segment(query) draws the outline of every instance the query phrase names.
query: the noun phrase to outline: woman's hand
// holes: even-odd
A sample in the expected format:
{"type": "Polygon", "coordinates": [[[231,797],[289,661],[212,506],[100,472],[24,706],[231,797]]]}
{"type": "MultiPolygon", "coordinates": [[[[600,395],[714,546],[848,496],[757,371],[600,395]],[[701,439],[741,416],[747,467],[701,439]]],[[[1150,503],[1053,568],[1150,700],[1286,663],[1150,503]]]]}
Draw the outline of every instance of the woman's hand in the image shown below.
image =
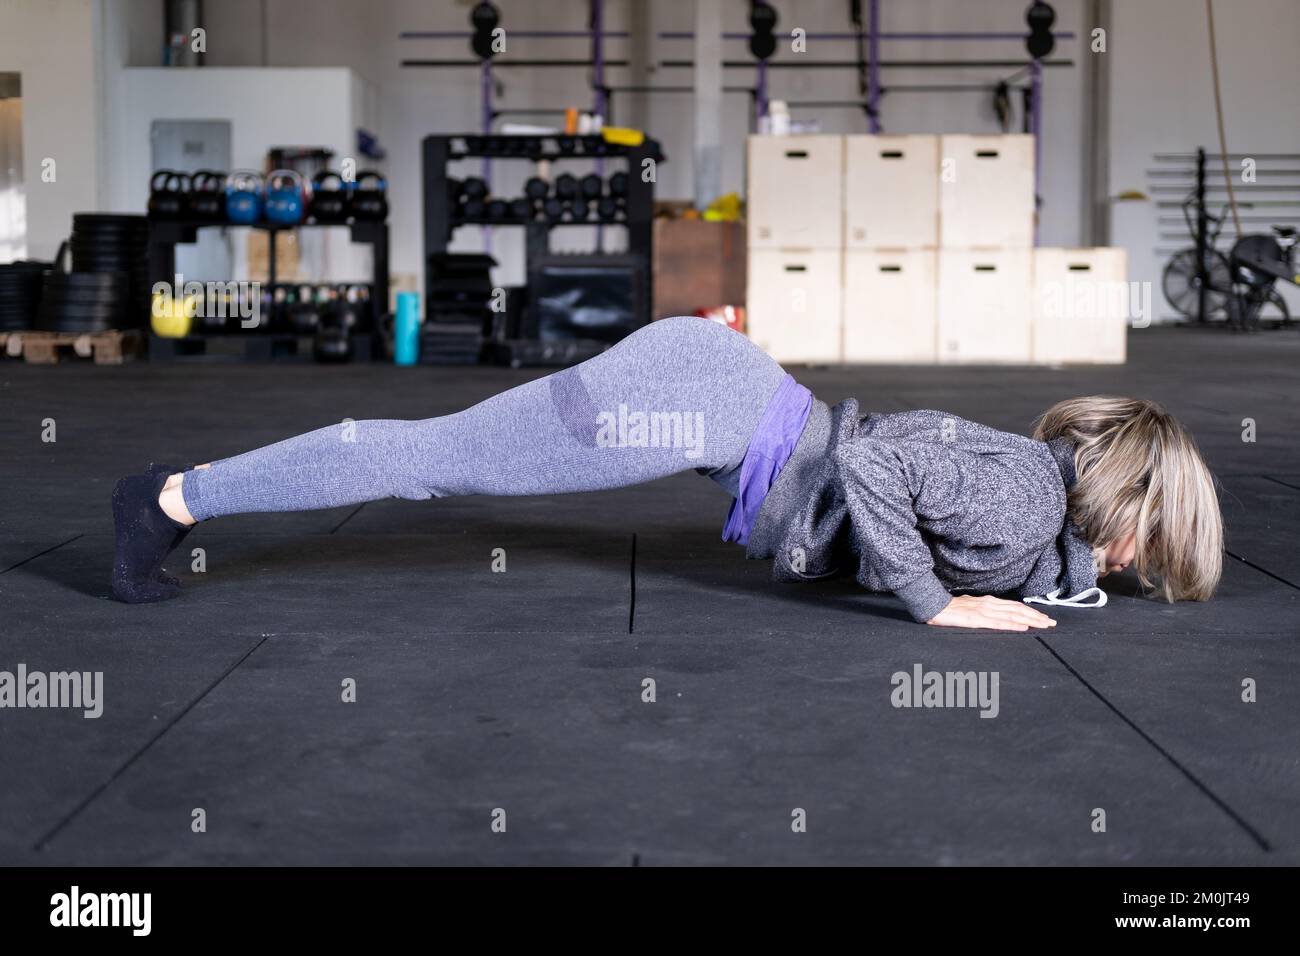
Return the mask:
{"type": "Polygon", "coordinates": [[[1046,628],[1055,626],[1055,620],[1019,601],[1001,599],[990,596],[958,595],[937,615],[925,623],[936,626],[978,628],[1017,631],[1025,631],[1031,628],[1046,628]]]}

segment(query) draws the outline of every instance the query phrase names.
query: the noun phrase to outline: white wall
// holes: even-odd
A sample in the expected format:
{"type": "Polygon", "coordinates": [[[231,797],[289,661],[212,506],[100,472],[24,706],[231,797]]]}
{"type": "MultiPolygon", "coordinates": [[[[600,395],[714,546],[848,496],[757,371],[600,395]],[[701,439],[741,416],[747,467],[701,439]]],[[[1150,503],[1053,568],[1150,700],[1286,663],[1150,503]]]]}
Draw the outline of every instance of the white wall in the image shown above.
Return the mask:
{"type": "MultiPolygon", "coordinates": [[[[1204,4],[1179,0],[1144,0],[1114,3],[1114,25],[1109,38],[1111,73],[1111,125],[1108,178],[1112,196],[1128,189],[1147,191],[1154,152],[1192,152],[1198,145],[1219,153],[1204,4]]],[[[1226,136],[1230,152],[1300,153],[1300,127],[1294,119],[1295,92],[1300,85],[1300,62],[1295,55],[1300,36],[1300,4],[1293,0],[1217,0],[1214,6],[1226,136]]],[[[1157,254],[1156,208],[1152,202],[1122,203],[1113,207],[1112,242],[1128,249],[1130,279],[1153,282],[1156,313],[1171,313],[1159,291],[1165,256],[1157,254]]],[[[1236,178],[1237,200],[1250,200],[1251,187],[1236,178]]],[[[1300,314],[1300,298],[1289,290],[1293,315],[1300,314]]],[[[1214,181],[1223,182],[1219,166],[1212,166],[1214,181]]],[[[1254,224],[1247,231],[1268,228],[1254,224]]]]}
{"type": "Polygon", "coordinates": [[[27,255],[36,258],[51,258],[70,231],[72,213],[97,208],[99,152],[97,130],[98,109],[95,44],[92,28],[94,9],[93,0],[0,0],[0,71],[21,73],[23,116],[23,173],[27,226],[27,255]],[[41,176],[47,160],[54,160],[55,180],[45,183],[41,176]]]}

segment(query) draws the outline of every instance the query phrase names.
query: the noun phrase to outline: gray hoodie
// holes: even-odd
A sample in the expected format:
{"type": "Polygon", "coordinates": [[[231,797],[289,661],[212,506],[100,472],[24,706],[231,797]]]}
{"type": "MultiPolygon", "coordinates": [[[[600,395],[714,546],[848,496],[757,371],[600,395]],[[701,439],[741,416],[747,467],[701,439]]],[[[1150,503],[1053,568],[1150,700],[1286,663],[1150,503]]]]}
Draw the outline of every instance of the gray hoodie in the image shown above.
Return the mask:
{"type": "Polygon", "coordinates": [[[765,498],[747,545],[748,558],[774,558],[774,578],[785,581],[812,580],[853,572],[866,589],[896,593],[916,621],[928,621],[947,605],[954,591],[1031,596],[1078,595],[1096,586],[1096,569],[1091,549],[1066,518],[1066,491],[1075,481],[1072,446],[1064,438],[1045,443],[932,410],[859,416],[857,402],[849,399],[831,409],[816,400],[794,452],[765,498]]]}

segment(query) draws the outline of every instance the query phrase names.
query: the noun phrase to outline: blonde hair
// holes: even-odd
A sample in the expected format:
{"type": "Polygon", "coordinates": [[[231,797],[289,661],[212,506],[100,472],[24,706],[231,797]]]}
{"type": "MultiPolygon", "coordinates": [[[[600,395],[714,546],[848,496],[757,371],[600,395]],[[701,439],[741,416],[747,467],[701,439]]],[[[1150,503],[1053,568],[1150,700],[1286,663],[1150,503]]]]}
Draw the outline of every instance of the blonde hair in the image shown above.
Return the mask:
{"type": "Polygon", "coordinates": [[[1158,589],[1166,600],[1207,600],[1216,589],[1222,572],[1223,535],[1221,514],[1213,479],[1192,437],[1182,425],[1153,401],[1109,396],[1086,396],[1063,401],[1049,408],[1036,422],[1034,437],[1045,442],[1061,436],[1074,443],[1077,482],[1069,492],[1067,512],[1090,546],[1098,549],[1135,532],[1134,566],[1144,587],[1158,589]]]}

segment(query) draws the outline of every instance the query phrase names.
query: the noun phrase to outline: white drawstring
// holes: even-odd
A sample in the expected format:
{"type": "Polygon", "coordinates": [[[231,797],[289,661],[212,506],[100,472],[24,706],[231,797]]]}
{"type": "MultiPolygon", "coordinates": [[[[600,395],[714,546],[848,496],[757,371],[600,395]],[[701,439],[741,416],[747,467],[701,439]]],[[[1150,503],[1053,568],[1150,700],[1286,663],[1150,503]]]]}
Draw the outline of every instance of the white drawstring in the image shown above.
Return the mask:
{"type": "Polygon", "coordinates": [[[1044,596],[1028,597],[1023,599],[1025,603],[1029,603],[1086,608],[1099,608],[1105,606],[1109,596],[1098,587],[1093,586],[1071,597],[1063,599],[1059,598],[1061,591],[1060,587],[1044,596]],[[1092,603],[1084,603],[1085,600],[1095,594],[1098,599],[1092,603]]]}

